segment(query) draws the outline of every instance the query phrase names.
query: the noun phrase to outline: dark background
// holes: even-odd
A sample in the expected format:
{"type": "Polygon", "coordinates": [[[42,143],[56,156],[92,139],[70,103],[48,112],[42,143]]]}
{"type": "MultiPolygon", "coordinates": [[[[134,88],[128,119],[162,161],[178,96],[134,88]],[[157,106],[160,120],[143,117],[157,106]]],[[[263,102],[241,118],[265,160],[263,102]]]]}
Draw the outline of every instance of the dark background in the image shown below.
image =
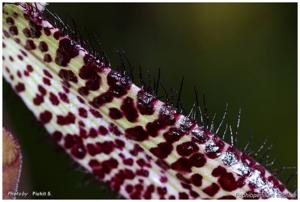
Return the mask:
{"type": "MultiPolygon", "coordinates": [[[[271,154],[276,160],[273,170],[284,166],[297,166],[297,7],[297,3],[283,4],[206,4],[202,3],[194,4],[76,4],[51,3],[48,8],[64,18],[73,18],[80,32],[85,36],[87,32],[97,34],[109,57],[113,67],[119,64],[117,49],[124,49],[131,62],[135,66],[141,65],[143,70],[155,76],[156,70],[160,68],[162,81],[166,88],[178,88],[183,75],[185,79],[182,99],[187,109],[194,101],[193,86],[197,85],[200,95],[205,94],[210,115],[217,112],[216,121],[220,120],[226,103],[229,102],[229,117],[228,122],[234,124],[240,107],[242,111],[241,124],[238,137],[238,148],[249,141],[249,136],[253,135],[253,144],[252,149],[256,150],[266,138],[273,147],[271,154]]],[[[95,182],[82,183],[83,179],[88,175],[72,166],[72,161],[58,149],[52,141],[48,138],[47,133],[26,108],[8,85],[4,82],[3,95],[4,125],[9,127],[19,138],[24,156],[24,163],[21,180],[20,191],[51,191],[53,198],[115,198],[119,196],[109,191],[105,186],[95,182]]],[[[283,181],[296,170],[283,172],[279,177],[283,181]]],[[[295,180],[287,186],[295,190],[295,180]]]]}

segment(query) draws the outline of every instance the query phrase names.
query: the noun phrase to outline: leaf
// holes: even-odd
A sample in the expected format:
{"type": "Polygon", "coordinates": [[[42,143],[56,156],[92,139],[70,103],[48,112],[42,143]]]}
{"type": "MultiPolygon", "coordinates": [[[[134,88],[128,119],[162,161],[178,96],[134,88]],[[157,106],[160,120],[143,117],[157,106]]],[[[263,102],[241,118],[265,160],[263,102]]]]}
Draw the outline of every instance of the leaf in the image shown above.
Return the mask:
{"type": "Polygon", "coordinates": [[[49,23],[42,15],[44,7],[40,4],[20,3],[20,4],[4,4],[3,32],[4,36],[3,45],[4,77],[11,85],[23,100],[27,106],[46,128],[49,133],[57,142],[71,157],[75,161],[98,179],[107,183],[112,189],[117,191],[126,198],[138,199],[163,198],[173,199],[204,198],[236,198],[250,193],[260,198],[292,197],[288,190],[262,166],[243,153],[237,150],[194,121],[178,112],[171,106],[163,102],[136,85],[124,74],[115,71],[101,59],[97,59],[81,46],[60,30],[49,23]]]}

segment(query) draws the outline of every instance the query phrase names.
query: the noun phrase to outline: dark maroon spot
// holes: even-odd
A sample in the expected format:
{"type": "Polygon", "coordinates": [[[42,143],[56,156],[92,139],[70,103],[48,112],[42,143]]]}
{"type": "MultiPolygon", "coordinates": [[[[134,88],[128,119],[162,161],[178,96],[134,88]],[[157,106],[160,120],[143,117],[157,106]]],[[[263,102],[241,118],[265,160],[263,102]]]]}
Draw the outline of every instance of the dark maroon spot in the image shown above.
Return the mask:
{"type": "Polygon", "coordinates": [[[50,95],[48,96],[50,96],[50,100],[53,105],[58,105],[59,103],[58,97],[54,94],[51,92],[50,91],[50,95]]]}
{"type": "Polygon", "coordinates": [[[10,70],[6,65],[5,67],[5,71],[9,74],[10,74],[10,70]]]}
{"type": "Polygon", "coordinates": [[[10,34],[5,30],[3,30],[3,33],[5,37],[10,38],[10,34]]]}
{"type": "Polygon", "coordinates": [[[15,25],[13,24],[15,23],[13,18],[9,17],[7,17],[6,20],[7,23],[11,25],[15,25]]]}
{"type": "Polygon", "coordinates": [[[87,138],[87,131],[84,129],[80,127],[79,130],[79,136],[82,138],[87,138]]]}
{"type": "Polygon", "coordinates": [[[100,145],[102,151],[106,154],[110,154],[114,149],[114,142],[110,141],[106,141],[103,143],[101,143],[101,147],[100,145]]]}
{"type": "Polygon", "coordinates": [[[181,138],[183,134],[182,133],[179,129],[175,128],[170,128],[169,131],[168,131],[163,135],[166,141],[172,143],[177,141],[181,138]]]}
{"type": "Polygon", "coordinates": [[[86,145],[88,153],[92,156],[96,156],[94,155],[101,153],[101,149],[93,144],[88,144],[86,145]]]}
{"type": "Polygon", "coordinates": [[[140,199],[141,195],[140,197],[141,193],[140,191],[134,191],[130,196],[131,199],[140,199]]]}
{"type": "Polygon", "coordinates": [[[17,55],[18,59],[22,61],[23,59],[24,58],[20,55],[17,55]]]}
{"type": "Polygon", "coordinates": [[[154,101],[157,99],[154,96],[148,93],[143,90],[140,90],[137,95],[137,107],[141,114],[146,115],[152,115],[154,112],[154,101]]]}
{"type": "Polygon", "coordinates": [[[50,54],[45,54],[44,57],[43,61],[44,59],[44,61],[49,63],[52,62],[52,58],[50,54]]]}
{"type": "Polygon", "coordinates": [[[118,167],[118,161],[116,159],[112,158],[106,161],[106,162],[108,166],[109,167],[111,168],[109,169],[113,169],[118,167]]]}
{"type": "Polygon", "coordinates": [[[14,60],[12,56],[9,56],[9,59],[12,63],[14,60]]]}
{"type": "Polygon", "coordinates": [[[189,159],[190,162],[192,166],[199,167],[201,167],[205,165],[206,161],[206,159],[204,155],[200,153],[196,153],[192,155],[189,159]]]}
{"type": "Polygon", "coordinates": [[[154,137],[156,137],[158,135],[158,131],[162,128],[161,122],[159,120],[155,120],[155,121],[148,123],[146,126],[147,131],[149,134],[150,135],[154,137]]]}
{"type": "Polygon", "coordinates": [[[43,41],[42,40],[39,44],[39,46],[38,46],[41,51],[43,52],[47,52],[48,50],[48,45],[43,41]]]}
{"type": "Polygon", "coordinates": [[[29,72],[25,70],[24,69],[24,74],[25,76],[29,76],[29,72]]]}
{"type": "Polygon", "coordinates": [[[146,190],[144,194],[144,198],[147,199],[151,199],[151,196],[155,189],[154,185],[149,185],[146,190]]]}
{"type": "Polygon", "coordinates": [[[127,158],[129,159],[124,159],[123,161],[125,165],[127,165],[132,166],[133,164],[133,159],[127,158]]]}
{"type": "MultiPolygon", "coordinates": [[[[246,177],[244,176],[242,177],[240,177],[236,182],[237,187],[241,188],[242,187],[245,185],[246,181],[246,177]]],[[[283,191],[282,189],[281,191],[283,191]]]]}
{"type": "Polygon", "coordinates": [[[66,116],[58,115],[57,116],[57,123],[60,125],[66,125],[70,124],[75,123],[75,118],[74,113],[73,115],[70,111],[66,116]]]}
{"type": "Polygon", "coordinates": [[[111,70],[108,75],[107,78],[108,85],[110,86],[110,89],[113,95],[117,97],[121,97],[121,96],[125,95],[130,88],[132,83],[128,76],[124,76],[126,75],[120,73],[113,70],[111,70]]]}
{"type": "Polygon", "coordinates": [[[119,119],[123,117],[121,116],[123,116],[121,111],[116,108],[109,108],[109,116],[113,119],[119,119]]]}
{"type": "Polygon", "coordinates": [[[175,200],[177,198],[173,195],[170,195],[169,198],[171,200],[175,200]]]}
{"type": "Polygon", "coordinates": [[[38,84],[38,88],[39,92],[43,95],[46,95],[47,91],[46,90],[43,86],[39,85],[38,84]]]}
{"type": "Polygon", "coordinates": [[[97,111],[93,109],[90,109],[90,111],[93,115],[95,118],[102,118],[102,115],[97,111]]]}
{"type": "Polygon", "coordinates": [[[59,96],[62,101],[66,103],[70,102],[69,101],[69,100],[66,94],[64,93],[59,92],[59,96]]]}
{"type": "Polygon", "coordinates": [[[136,161],[139,166],[142,167],[143,167],[147,165],[144,159],[139,159],[136,161]]]}
{"type": "Polygon", "coordinates": [[[71,81],[75,83],[77,83],[77,79],[76,75],[72,72],[74,71],[62,69],[59,71],[59,76],[65,81],[71,81]]]}
{"type": "Polygon", "coordinates": [[[111,123],[110,122],[109,129],[110,131],[117,136],[121,135],[121,133],[119,129],[115,124],[111,123]]]}
{"type": "Polygon", "coordinates": [[[21,54],[25,57],[27,56],[27,53],[21,49],[20,50],[21,54]]]}
{"type": "Polygon", "coordinates": [[[79,126],[84,127],[85,127],[84,121],[83,123],[80,119],[80,121],[78,121],[79,126]]]}
{"type": "Polygon", "coordinates": [[[97,130],[95,128],[91,128],[89,132],[89,137],[95,138],[96,136],[97,138],[98,133],[97,135],[97,130]]]}
{"type": "Polygon", "coordinates": [[[41,36],[41,32],[42,26],[41,26],[37,24],[31,20],[29,22],[30,25],[31,37],[35,38],[39,38],[41,36]]]}
{"type": "Polygon", "coordinates": [[[115,141],[116,147],[120,149],[124,148],[125,144],[124,141],[120,140],[121,139],[116,139],[115,141]]]}
{"type": "Polygon", "coordinates": [[[125,189],[127,193],[131,193],[133,189],[133,186],[129,184],[130,185],[126,185],[125,189]]]}
{"type": "Polygon", "coordinates": [[[167,177],[161,177],[160,180],[161,183],[166,183],[168,181],[167,177]]]}
{"type": "Polygon", "coordinates": [[[227,173],[226,169],[221,166],[216,167],[212,172],[212,174],[214,177],[218,177],[226,174],[227,173]]]}
{"type": "Polygon", "coordinates": [[[32,72],[33,71],[33,67],[31,65],[27,65],[26,68],[28,72],[32,72]]]}
{"type": "Polygon", "coordinates": [[[96,76],[100,77],[97,75],[96,68],[97,67],[89,65],[85,65],[80,69],[79,74],[79,76],[83,79],[87,80],[91,80],[95,78],[96,76]]]}
{"type": "Polygon", "coordinates": [[[9,28],[9,32],[13,35],[18,35],[18,30],[16,26],[12,26],[9,28]]]}
{"type": "Polygon", "coordinates": [[[48,36],[52,35],[51,34],[51,32],[49,28],[44,28],[44,33],[48,36]]]}
{"type": "Polygon", "coordinates": [[[98,130],[101,135],[107,135],[108,134],[108,130],[103,126],[99,126],[99,129],[98,130]]]}
{"type": "Polygon", "coordinates": [[[96,74],[94,78],[87,81],[85,85],[87,89],[94,91],[98,90],[100,86],[101,78],[101,77],[97,75],[96,74]]]}
{"type": "Polygon", "coordinates": [[[180,192],[179,195],[179,199],[189,199],[188,194],[187,194],[184,192],[180,192]]]}
{"type": "Polygon", "coordinates": [[[165,194],[167,193],[167,191],[166,187],[157,187],[157,191],[160,196],[160,199],[163,199],[165,194]]]}
{"type": "Polygon", "coordinates": [[[21,70],[20,72],[18,69],[17,74],[17,76],[20,78],[22,78],[21,70]]]}
{"type": "Polygon", "coordinates": [[[86,153],[86,151],[83,145],[79,144],[78,144],[74,146],[73,146],[71,150],[71,154],[77,158],[79,159],[83,159],[85,157],[86,153]]]}
{"type": "Polygon", "coordinates": [[[64,138],[64,145],[66,149],[68,149],[76,145],[77,144],[81,144],[81,140],[78,136],[67,134],[64,138]]]}
{"type": "Polygon", "coordinates": [[[33,103],[38,106],[39,105],[44,101],[44,98],[42,96],[38,95],[37,94],[33,100],[33,103]]]}
{"type": "MultiPolygon", "coordinates": [[[[63,88],[64,92],[68,94],[70,90],[69,91],[70,86],[66,85],[65,84],[63,81],[62,85],[63,83],[63,88]]],[[[79,96],[76,97],[79,99],[79,96]]],[[[83,101],[82,103],[84,103],[83,101]]]]}
{"type": "Polygon", "coordinates": [[[136,171],[136,175],[147,177],[149,176],[149,172],[147,170],[143,169],[140,169],[136,171]]]}
{"type": "Polygon", "coordinates": [[[19,38],[16,38],[14,39],[16,43],[20,44],[20,42],[21,42],[19,38]]]}
{"type": "Polygon", "coordinates": [[[29,29],[28,28],[24,28],[23,30],[23,34],[28,38],[31,37],[31,33],[29,29]]]}
{"type": "Polygon", "coordinates": [[[83,98],[79,96],[77,96],[78,101],[83,104],[85,104],[85,102],[83,98]]]}
{"type": "Polygon", "coordinates": [[[190,184],[182,183],[181,184],[184,189],[186,189],[190,190],[191,189],[191,185],[190,184]]]}
{"type": "Polygon", "coordinates": [[[13,16],[14,18],[18,18],[18,13],[14,12],[13,11],[13,16]]]}
{"type": "Polygon", "coordinates": [[[24,13],[23,15],[26,20],[29,20],[30,18],[29,14],[28,13],[24,13]]]}
{"type": "Polygon", "coordinates": [[[135,156],[140,152],[144,151],[143,150],[138,144],[135,144],[133,149],[131,151],[130,149],[130,154],[134,155],[135,156]]]}
{"type": "Polygon", "coordinates": [[[219,190],[219,186],[215,183],[212,183],[210,186],[206,187],[203,191],[210,196],[214,196],[218,191],[219,190]]]}
{"type": "Polygon", "coordinates": [[[79,51],[74,42],[67,38],[65,38],[61,40],[60,39],[59,46],[56,52],[56,56],[55,60],[56,64],[60,65],[61,66],[67,66],[67,65],[70,61],[70,60],[78,55],[79,51]]]}
{"type": "Polygon", "coordinates": [[[121,109],[123,112],[128,121],[133,122],[135,122],[137,120],[138,116],[138,114],[135,108],[133,99],[129,97],[126,97],[123,101],[122,106],[121,104],[121,109]]]}
{"type": "Polygon", "coordinates": [[[56,40],[57,38],[57,40],[62,36],[64,35],[59,31],[56,31],[53,35],[56,40]]]}
{"type": "Polygon", "coordinates": [[[103,172],[102,168],[97,168],[93,169],[93,174],[98,178],[96,179],[100,179],[100,180],[104,178],[105,177],[105,173],[103,172]]]}
{"type": "Polygon", "coordinates": [[[40,121],[44,124],[45,124],[49,122],[50,122],[51,118],[52,120],[52,116],[51,112],[50,112],[46,110],[44,112],[40,113],[40,117],[39,115],[40,121]]]}
{"type": "Polygon", "coordinates": [[[33,41],[34,40],[26,40],[25,49],[29,50],[33,50],[37,47],[36,46],[33,41]]]}
{"type": "Polygon", "coordinates": [[[44,69],[43,68],[43,72],[45,75],[46,76],[50,78],[52,78],[52,76],[48,70],[44,69]]]}
{"type": "Polygon", "coordinates": [[[142,191],[143,190],[143,186],[141,184],[137,184],[136,186],[135,184],[135,189],[139,191],[142,191]]]}
{"type": "Polygon", "coordinates": [[[25,91],[25,87],[24,84],[19,82],[15,87],[17,93],[18,92],[19,93],[25,91]]]}
{"type": "Polygon", "coordinates": [[[54,131],[52,135],[52,136],[56,142],[59,142],[62,138],[62,133],[58,131],[54,131]]]}
{"type": "Polygon", "coordinates": [[[81,107],[80,107],[78,111],[79,111],[79,115],[82,117],[87,118],[87,110],[81,107]]]}
{"type": "Polygon", "coordinates": [[[89,94],[89,90],[85,87],[80,87],[78,90],[79,94],[83,96],[85,96],[89,94]]]}
{"type": "Polygon", "coordinates": [[[186,142],[184,143],[183,143],[177,146],[177,151],[179,155],[184,156],[188,156],[197,151],[198,151],[198,146],[193,142],[186,142]]]}
{"type": "Polygon", "coordinates": [[[98,108],[106,103],[111,102],[113,99],[113,97],[110,91],[106,92],[102,94],[99,96],[95,97],[91,103],[90,103],[93,107],[98,108]]]}
{"type": "Polygon", "coordinates": [[[172,144],[165,142],[163,143],[159,143],[156,148],[151,148],[150,151],[151,152],[157,157],[161,159],[163,159],[167,157],[168,157],[168,155],[172,152],[173,148],[172,144]]]}
{"type": "Polygon", "coordinates": [[[228,191],[232,191],[236,189],[237,189],[237,184],[234,177],[232,173],[226,173],[222,175],[221,175],[218,181],[220,185],[224,190],[228,191]]]}
{"type": "Polygon", "coordinates": [[[51,83],[49,79],[44,77],[43,79],[43,83],[49,86],[51,85],[51,83]]]}
{"type": "Polygon", "coordinates": [[[191,182],[196,186],[201,186],[202,184],[202,176],[199,174],[193,174],[191,178],[191,182]]]}
{"type": "Polygon", "coordinates": [[[188,159],[182,157],[182,158],[179,159],[173,163],[172,162],[171,168],[176,170],[179,171],[187,172],[191,172],[191,165],[188,159]]]}
{"type": "Polygon", "coordinates": [[[135,126],[137,127],[130,128],[125,130],[125,136],[130,139],[138,141],[143,141],[147,139],[148,139],[148,135],[146,131],[140,126],[135,126]]]}

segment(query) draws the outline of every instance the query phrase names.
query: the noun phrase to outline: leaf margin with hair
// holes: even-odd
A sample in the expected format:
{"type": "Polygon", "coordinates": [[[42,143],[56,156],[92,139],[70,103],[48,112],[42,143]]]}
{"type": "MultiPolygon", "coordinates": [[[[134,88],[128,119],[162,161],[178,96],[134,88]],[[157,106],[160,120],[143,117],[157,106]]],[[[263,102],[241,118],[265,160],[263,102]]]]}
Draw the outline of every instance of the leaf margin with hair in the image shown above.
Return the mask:
{"type": "MultiPolygon", "coordinates": [[[[105,126],[111,134],[107,135],[113,140],[120,139],[126,147],[131,147],[132,155],[126,149],[119,153],[113,152],[100,157],[103,158],[113,154],[122,164],[122,157],[118,156],[124,152],[137,161],[136,151],[150,164],[148,170],[150,177],[143,178],[143,183],[149,184],[150,194],[146,195],[146,188],[138,186],[129,191],[122,184],[121,188],[115,184],[122,176],[113,178],[109,174],[104,176],[104,181],[108,181],[111,187],[118,190],[124,197],[129,198],[234,198],[239,194],[257,192],[259,198],[285,197],[290,198],[294,197],[283,185],[259,164],[246,155],[238,151],[209,131],[204,129],[188,118],[178,113],[170,106],[162,102],[135,85],[125,76],[112,70],[101,61],[91,56],[88,52],[41,17],[42,5],[38,8],[33,4],[24,3],[16,5],[4,4],[4,16],[10,15],[13,21],[3,18],[5,41],[4,54],[4,77],[15,88],[26,104],[64,148],[74,160],[91,172],[93,172],[103,165],[95,162],[94,168],[89,167],[87,161],[87,144],[95,144],[95,139],[90,140],[80,136],[80,129],[90,126],[98,128],[99,122],[105,126]],[[12,61],[8,55],[19,44],[23,44],[25,54],[18,50],[12,53],[18,57],[12,61]],[[30,58],[31,66],[27,66],[20,72],[21,65],[16,67],[12,64],[18,61],[25,61],[30,58]],[[81,117],[89,117],[89,121],[78,122],[78,126],[72,123],[81,117]],[[53,123],[55,118],[52,114],[59,114],[65,112],[64,116],[56,116],[57,123],[53,123]],[[55,86],[55,91],[51,94],[46,91],[52,90],[51,86],[55,86]],[[13,12],[19,12],[19,16],[15,20],[13,12]],[[19,75],[30,78],[20,81],[19,75]],[[44,91],[36,85],[44,85],[44,91]],[[67,135],[68,131],[79,135],[67,135]],[[164,185],[160,188],[152,189],[160,184],[164,185]],[[179,139],[170,144],[172,138],[179,139]],[[83,108],[78,115],[77,108],[83,108]],[[96,114],[100,114],[98,118],[92,116],[96,114]],[[198,164],[203,161],[206,166],[198,164]],[[34,89],[39,93],[33,94],[34,89]],[[72,127],[67,127],[70,122],[72,127]],[[16,27],[14,20],[18,22],[16,27]],[[13,76],[11,71],[15,71],[13,76]],[[32,88],[28,90],[30,84],[32,88]],[[83,154],[85,158],[81,159],[83,154]]],[[[105,136],[98,136],[99,140],[104,140],[105,136]]],[[[110,162],[108,166],[114,166],[115,162],[110,162]]]]}

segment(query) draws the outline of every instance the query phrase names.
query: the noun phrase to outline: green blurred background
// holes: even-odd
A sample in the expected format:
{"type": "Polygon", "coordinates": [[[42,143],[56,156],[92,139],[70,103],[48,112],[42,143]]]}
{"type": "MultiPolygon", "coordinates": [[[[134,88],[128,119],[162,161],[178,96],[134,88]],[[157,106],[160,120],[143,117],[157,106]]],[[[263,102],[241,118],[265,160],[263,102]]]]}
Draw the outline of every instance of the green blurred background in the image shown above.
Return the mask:
{"type": "MultiPolygon", "coordinates": [[[[242,108],[241,126],[239,130],[238,142],[239,148],[249,140],[249,135],[253,136],[253,151],[267,138],[273,146],[271,154],[276,160],[273,169],[283,166],[297,166],[297,7],[297,3],[251,4],[208,4],[202,3],[154,4],[77,4],[51,3],[48,8],[63,17],[72,17],[75,21],[80,32],[84,35],[88,32],[97,34],[113,66],[118,65],[119,61],[116,51],[120,48],[124,50],[134,66],[141,65],[145,73],[148,69],[153,76],[160,67],[162,81],[166,88],[178,88],[182,75],[185,79],[182,97],[187,109],[194,102],[193,85],[197,86],[201,95],[205,94],[210,115],[217,111],[216,121],[220,121],[226,102],[229,102],[229,123],[235,123],[239,107],[242,108]]],[[[117,194],[109,191],[105,186],[94,181],[82,182],[88,175],[72,166],[72,161],[48,138],[47,133],[26,108],[8,85],[4,81],[3,95],[4,125],[10,128],[18,137],[21,143],[24,159],[24,165],[21,180],[20,191],[51,191],[52,198],[119,198],[117,194]]],[[[278,177],[284,181],[294,171],[283,173],[278,177]]],[[[295,180],[287,186],[291,188],[296,184],[295,180]]]]}

